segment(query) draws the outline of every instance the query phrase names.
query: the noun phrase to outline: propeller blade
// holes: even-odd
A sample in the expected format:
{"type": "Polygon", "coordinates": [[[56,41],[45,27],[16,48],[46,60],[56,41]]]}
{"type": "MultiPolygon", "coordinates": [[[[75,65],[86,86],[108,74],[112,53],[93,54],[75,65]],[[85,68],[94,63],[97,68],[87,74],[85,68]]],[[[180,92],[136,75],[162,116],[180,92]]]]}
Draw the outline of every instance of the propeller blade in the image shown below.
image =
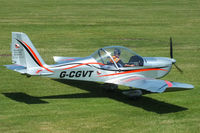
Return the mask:
{"type": "MultiPolygon", "coordinates": [[[[173,48],[172,41],[172,37],[170,37],[170,55],[171,59],[175,60],[173,58],[173,48]]],[[[183,71],[175,64],[176,60],[173,62],[172,60],[172,63],[176,68],[179,72],[183,73],[183,71]]]]}
{"type": "Polygon", "coordinates": [[[183,73],[183,72],[174,62],[174,65],[179,72],[183,73]]]}
{"type": "Polygon", "coordinates": [[[173,51],[172,42],[172,38],[170,36],[170,57],[173,58],[173,51]]]}

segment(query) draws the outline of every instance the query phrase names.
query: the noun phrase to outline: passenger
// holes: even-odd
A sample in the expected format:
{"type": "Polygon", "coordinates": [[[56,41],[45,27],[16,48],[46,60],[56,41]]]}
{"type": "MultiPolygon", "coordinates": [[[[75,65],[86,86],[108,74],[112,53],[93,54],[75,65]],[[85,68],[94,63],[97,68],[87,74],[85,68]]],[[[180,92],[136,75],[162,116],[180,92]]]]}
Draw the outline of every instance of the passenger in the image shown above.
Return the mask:
{"type": "Polygon", "coordinates": [[[118,67],[132,67],[135,65],[131,64],[127,64],[123,63],[123,62],[119,57],[121,53],[120,49],[116,48],[115,48],[114,52],[114,56],[112,56],[113,60],[111,59],[110,58],[110,63],[113,64],[114,64],[113,59],[115,61],[118,67]]]}

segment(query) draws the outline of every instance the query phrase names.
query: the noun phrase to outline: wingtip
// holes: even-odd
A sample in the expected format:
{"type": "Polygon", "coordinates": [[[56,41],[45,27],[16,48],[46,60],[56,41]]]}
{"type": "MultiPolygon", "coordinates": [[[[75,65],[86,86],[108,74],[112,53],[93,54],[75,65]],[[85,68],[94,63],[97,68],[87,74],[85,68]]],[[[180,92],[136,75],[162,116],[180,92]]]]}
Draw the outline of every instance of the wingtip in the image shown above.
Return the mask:
{"type": "Polygon", "coordinates": [[[168,87],[165,92],[169,92],[178,91],[191,90],[195,87],[193,85],[184,83],[172,82],[173,86],[172,87],[168,87]]]}

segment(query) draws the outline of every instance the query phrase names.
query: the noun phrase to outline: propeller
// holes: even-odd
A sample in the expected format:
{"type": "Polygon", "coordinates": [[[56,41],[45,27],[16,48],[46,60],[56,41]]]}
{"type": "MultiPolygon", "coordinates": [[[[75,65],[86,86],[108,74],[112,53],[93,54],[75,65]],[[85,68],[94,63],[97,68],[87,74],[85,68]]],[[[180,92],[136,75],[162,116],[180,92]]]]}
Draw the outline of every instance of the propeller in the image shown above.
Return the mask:
{"type": "Polygon", "coordinates": [[[173,48],[172,41],[172,37],[170,37],[170,56],[172,60],[172,63],[176,68],[179,72],[183,73],[183,71],[175,64],[176,62],[175,58],[174,60],[173,57],[173,48]]]}
{"type": "Polygon", "coordinates": [[[179,72],[183,73],[183,71],[174,63],[173,63],[175,67],[176,67],[179,72]]]}
{"type": "Polygon", "coordinates": [[[172,37],[170,37],[170,56],[173,60],[173,52],[172,41],[172,37]]]}

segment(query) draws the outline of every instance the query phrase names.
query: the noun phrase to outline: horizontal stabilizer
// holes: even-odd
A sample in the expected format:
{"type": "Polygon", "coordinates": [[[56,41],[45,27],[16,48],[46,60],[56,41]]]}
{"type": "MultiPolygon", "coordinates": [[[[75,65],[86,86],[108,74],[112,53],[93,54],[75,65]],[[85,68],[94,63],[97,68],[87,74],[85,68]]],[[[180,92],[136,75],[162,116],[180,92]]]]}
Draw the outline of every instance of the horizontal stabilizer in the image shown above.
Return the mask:
{"type": "Polygon", "coordinates": [[[27,71],[26,67],[20,65],[14,64],[10,65],[5,65],[3,66],[8,67],[6,68],[20,73],[23,74],[27,73],[27,71]]]}
{"type": "Polygon", "coordinates": [[[27,69],[26,67],[20,65],[14,64],[10,65],[3,65],[5,66],[9,69],[20,73],[22,74],[36,76],[46,76],[54,74],[53,73],[48,71],[45,69],[41,67],[35,67],[27,69]]]}
{"type": "Polygon", "coordinates": [[[22,70],[27,68],[25,67],[20,65],[14,64],[10,65],[3,65],[8,68],[6,69],[15,70],[22,70]]]}

